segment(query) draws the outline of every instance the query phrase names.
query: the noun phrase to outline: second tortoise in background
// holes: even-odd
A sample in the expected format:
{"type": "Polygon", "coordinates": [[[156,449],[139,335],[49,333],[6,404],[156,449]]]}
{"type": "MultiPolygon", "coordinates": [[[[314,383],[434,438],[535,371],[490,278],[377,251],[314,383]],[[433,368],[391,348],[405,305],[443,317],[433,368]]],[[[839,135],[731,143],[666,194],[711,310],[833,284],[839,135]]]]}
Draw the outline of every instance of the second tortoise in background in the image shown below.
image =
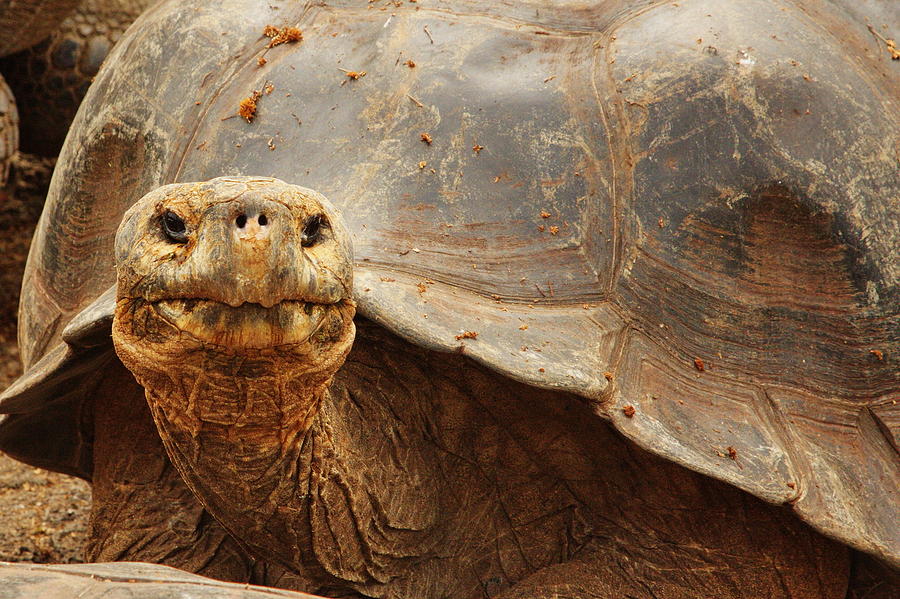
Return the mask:
{"type": "Polygon", "coordinates": [[[0,124],[0,163],[21,144],[22,151],[53,157],[58,153],[76,111],[94,76],[115,42],[140,13],[152,4],[154,0],[2,0],[0,4],[0,106],[0,122],[5,117],[11,121],[0,124]],[[5,78],[10,90],[3,89],[2,78],[5,78]],[[10,98],[10,91],[18,101],[16,106],[10,98]],[[18,126],[11,122],[16,113],[18,126]]]}

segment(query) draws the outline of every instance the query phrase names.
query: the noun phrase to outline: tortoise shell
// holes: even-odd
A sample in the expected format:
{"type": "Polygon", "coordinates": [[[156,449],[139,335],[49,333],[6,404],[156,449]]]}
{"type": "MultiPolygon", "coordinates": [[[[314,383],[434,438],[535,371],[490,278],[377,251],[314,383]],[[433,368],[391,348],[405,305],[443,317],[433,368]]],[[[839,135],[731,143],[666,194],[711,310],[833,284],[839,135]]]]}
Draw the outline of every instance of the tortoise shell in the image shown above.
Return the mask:
{"type": "Polygon", "coordinates": [[[113,358],[108,330],[114,295],[113,238],[122,213],[147,191],[166,183],[242,174],[272,176],[319,190],[342,209],[355,240],[355,297],[362,315],[427,348],[461,352],[521,382],[578,393],[639,446],[771,502],[788,504],[815,529],[900,565],[900,479],[898,398],[900,198],[900,66],[865,22],[890,23],[891,2],[854,4],[762,0],[680,3],[629,0],[495,3],[482,0],[447,0],[412,4],[254,2],[230,0],[198,5],[166,1],[144,14],[112,53],[89,92],[62,152],[29,259],[20,308],[20,346],[27,373],[4,394],[0,446],[27,462],[90,477],[90,395],[98,368],[113,358]],[[300,28],[303,40],[275,45],[263,33],[267,26],[300,28]]]}

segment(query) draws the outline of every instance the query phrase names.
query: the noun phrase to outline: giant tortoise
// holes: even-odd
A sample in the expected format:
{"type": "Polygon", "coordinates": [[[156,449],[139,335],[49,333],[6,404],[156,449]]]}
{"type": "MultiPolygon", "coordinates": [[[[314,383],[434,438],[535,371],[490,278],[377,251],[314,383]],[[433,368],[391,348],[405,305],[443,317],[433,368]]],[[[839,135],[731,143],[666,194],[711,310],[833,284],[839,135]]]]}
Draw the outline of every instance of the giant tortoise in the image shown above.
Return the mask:
{"type": "Polygon", "coordinates": [[[3,394],[0,447],[23,461],[83,477],[94,483],[89,559],[156,561],[204,574],[345,597],[844,597],[848,588],[848,546],[900,566],[898,315],[900,78],[886,41],[897,14],[896,4],[782,0],[582,1],[227,2],[162,2],[145,13],[117,46],[86,96],[60,158],[24,276],[19,331],[25,374],[3,394]]]}

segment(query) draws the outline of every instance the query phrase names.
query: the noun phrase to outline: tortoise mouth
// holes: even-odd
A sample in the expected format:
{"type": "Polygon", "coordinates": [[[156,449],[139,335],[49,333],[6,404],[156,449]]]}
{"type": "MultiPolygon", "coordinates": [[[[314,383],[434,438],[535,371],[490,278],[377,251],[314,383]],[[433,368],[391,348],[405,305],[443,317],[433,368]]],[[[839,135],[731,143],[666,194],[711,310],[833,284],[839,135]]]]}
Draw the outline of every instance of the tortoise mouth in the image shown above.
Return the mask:
{"type": "Polygon", "coordinates": [[[244,303],[236,307],[214,300],[191,298],[173,298],[154,301],[150,304],[158,317],[177,329],[204,343],[233,348],[265,348],[304,343],[310,340],[332,316],[340,319],[339,306],[344,302],[330,303],[320,303],[297,300],[284,300],[268,308],[256,303],[244,303]]]}

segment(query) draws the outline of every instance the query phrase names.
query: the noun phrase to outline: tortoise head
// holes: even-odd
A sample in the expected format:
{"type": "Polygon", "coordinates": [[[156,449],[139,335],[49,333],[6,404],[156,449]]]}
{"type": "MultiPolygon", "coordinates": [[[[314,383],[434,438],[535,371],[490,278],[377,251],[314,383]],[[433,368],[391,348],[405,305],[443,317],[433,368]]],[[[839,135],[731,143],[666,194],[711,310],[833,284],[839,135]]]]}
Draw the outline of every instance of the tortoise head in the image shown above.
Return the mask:
{"type": "Polygon", "coordinates": [[[321,194],[273,179],[241,177],[164,186],[144,196],[125,215],[116,236],[117,296],[113,336],[119,356],[145,386],[140,371],[168,364],[171,369],[190,362],[198,352],[236,360],[277,355],[304,363],[304,371],[319,381],[329,379],[341,364],[353,340],[352,253],[349,235],[336,209],[321,194]]]}
{"type": "Polygon", "coordinates": [[[288,455],[295,458],[327,395],[331,379],[343,363],[354,340],[351,244],[337,211],[320,194],[273,179],[221,178],[204,183],[169,185],[147,194],[126,213],[116,236],[117,294],[112,336],[118,356],[142,386],[163,444],[179,473],[213,514],[241,529],[254,521],[239,520],[260,484],[280,485],[279,466],[288,455]]]}

